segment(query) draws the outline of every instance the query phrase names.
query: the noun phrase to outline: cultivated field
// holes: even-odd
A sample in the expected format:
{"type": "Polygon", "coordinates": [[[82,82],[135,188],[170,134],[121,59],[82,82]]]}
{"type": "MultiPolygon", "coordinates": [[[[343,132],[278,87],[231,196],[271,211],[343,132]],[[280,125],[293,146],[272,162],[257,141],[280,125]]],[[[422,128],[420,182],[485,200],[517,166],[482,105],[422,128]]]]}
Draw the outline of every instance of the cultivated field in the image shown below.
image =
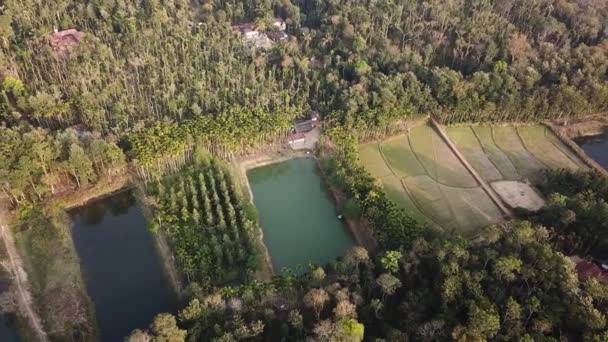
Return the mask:
{"type": "Polygon", "coordinates": [[[560,168],[577,169],[584,166],[582,161],[550,131],[543,125],[515,127],[511,126],[495,127],[484,126],[474,127],[451,127],[447,129],[449,135],[471,165],[479,172],[483,179],[489,183],[502,180],[519,181],[529,181],[533,183],[539,180],[541,170],[549,168],[560,168]]]}
{"type": "MultiPolygon", "coordinates": [[[[405,209],[414,217],[435,227],[448,231],[457,231],[465,235],[474,235],[480,227],[499,222],[504,218],[500,210],[432,127],[422,126],[411,129],[408,134],[394,137],[379,143],[369,143],[360,146],[360,159],[369,172],[381,183],[390,199],[405,209]]],[[[512,126],[492,127],[488,126],[447,128],[449,137],[480,176],[511,207],[519,206],[536,209],[543,204],[543,200],[528,183],[534,183],[539,180],[542,170],[548,168],[561,168],[578,169],[585,165],[556,136],[542,125],[516,127],[512,126]]]]}
{"type": "Polygon", "coordinates": [[[456,231],[466,235],[474,234],[481,227],[501,221],[502,215],[499,209],[492,201],[441,138],[430,126],[422,126],[411,129],[410,134],[394,137],[380,143],[363,144],[360,148],[360,157],[362,162],[372,175],[378,179],[384,187],[390,199],[407,210],[412,216],[433,226],[448,231],[456,231]]]}

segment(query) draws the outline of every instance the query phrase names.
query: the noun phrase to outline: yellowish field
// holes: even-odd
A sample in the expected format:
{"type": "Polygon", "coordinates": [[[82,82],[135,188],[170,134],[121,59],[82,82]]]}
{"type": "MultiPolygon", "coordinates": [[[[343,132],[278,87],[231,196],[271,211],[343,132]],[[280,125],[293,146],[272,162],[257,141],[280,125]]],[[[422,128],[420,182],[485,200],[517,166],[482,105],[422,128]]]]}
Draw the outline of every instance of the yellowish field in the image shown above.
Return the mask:
{"type": "Polygon", "coordinates": [[[411,129],[410,134],[394,137],[380,143],[363,144],[360,148],[360,157],[363,164],[373,176],[380,180],[389,198],[409,212],[414,218],[447,231],[455,231],[467,235],[473,234],[481,227],[502,221],[502,215],[500,211],[437,133],[429,126],[422,126],[411,129]]]}
{"type": "Polygon", "coordinates": [[[538,181],[542,170],[548,168],[558,168],[577,169],[584,165],[567,146],[562,143],[553,133],[542,125],[515,127],[511,126],[503,127],[491,127],[487,126],[473,127],[451,127],[447,129],[450,137],[469,162],[480,174],[485,181],[492,182],[503,180],[538,181]]]}
{"type": "MultiPolygon", "coordinates": [[[[501,211],[431,126],[420,126],[410,130],[408,134],[393,137],[379,143],[368,143],[360,146],[360,157],[363,164],[373,176],[379,180],[390,199],[410,213],[414,218],[449,232],[454,231],[470,236],[474,235],[481,227],[500,222],[503,218],[501,211]]],[[[578,169],[584,164],[544,126],[502,127],[479,126],[475,127],[451,127],[447,129],[450,138],[467,160],[486,182],[495,184],[494,189],[512,203],[523,203],[535,208],[542,199],[526,197],[527,192],[521,190],[527,180],[535,183],[541,175],[541,170],[548,168],[578,169]]]]}

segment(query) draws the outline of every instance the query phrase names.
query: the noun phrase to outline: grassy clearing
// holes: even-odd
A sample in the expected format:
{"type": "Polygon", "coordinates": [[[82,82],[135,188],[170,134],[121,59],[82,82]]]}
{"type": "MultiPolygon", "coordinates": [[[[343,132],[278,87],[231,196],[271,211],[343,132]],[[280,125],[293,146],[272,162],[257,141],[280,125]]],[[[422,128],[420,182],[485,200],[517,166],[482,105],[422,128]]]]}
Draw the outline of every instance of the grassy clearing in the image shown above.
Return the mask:
{"type": "Polygon", "coordinates": [[[545,126],[528,126],[526,127],[519,127],[517,131],[523,141],[525,148],[546,165],[553,169],[566,168],[572,170],[580,169],[580,166],[553,143],[548,136],[552,135],[545,126]]]}
{"type": "Polygon", "coordinates": [[[480,175],[486,181],[490,182],[503,179],[501,172],[496,167],[485,152],[474,132],[470,127],[449,127],[447,131],[450,137],[464,156],[480,175]]]}
{"type": "Polygon", "coordinates": [[[23,211],[20,219],[15,227],[17,231],[15,235],[17,245],[20,250],[33,292],[36,304],[44,322],[45,329],[52,339],[61,340],[71,340],[75,335],[84,340],[93,339],[96,334],[95,320],[92,302],[87,295],[81,274],[80,263],[72,240],[70,220],[65,212],[55,207],[34,208],[23,211]]]}

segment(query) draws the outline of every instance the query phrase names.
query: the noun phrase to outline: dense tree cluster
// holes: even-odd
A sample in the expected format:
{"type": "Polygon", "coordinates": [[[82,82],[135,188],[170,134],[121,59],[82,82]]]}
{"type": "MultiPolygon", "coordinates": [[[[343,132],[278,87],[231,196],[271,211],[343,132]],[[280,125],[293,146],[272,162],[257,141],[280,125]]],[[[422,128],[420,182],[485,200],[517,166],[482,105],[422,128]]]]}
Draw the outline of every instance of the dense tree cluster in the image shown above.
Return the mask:
{"type": "Polygon", "coordinates": [[[531,214],[532,218],[542,224],[552,227],[556,230],[556,243],[567,254],[579,253],[583,256],[591,255],[600,259],[608,259],[608,178],[598,172],[590,171],[548,170],[545,174],[541,189],[548,198],[547,205],[537,213],[531,214]]]}
{"type": "Polygon", "coordinates": [[[575,340],[602,341],[608,337],[607,318],[608,302],[605,294],[608,286],[593,279],[580,283],[573,264],[566,256],[551,249],[547,230],[526,222],[514,222],[486,230],[479,241],[473,242],[458,238],[430,243],[418,239],[409,250],[389,250],[376,257],[370,257],[362,247],[353,247],[344,257],[327,268],[313,267],[305,274],[295,277],[289,274],[278,276],[270,283],[254,283],[236,288],[225,288],[209,293],[193,287],[191,303],[178,314],[180,326],[188,330],[187,341],[231,341],[235,340],[272,341],[282,340],[351,341],[382,339],[389,341],[441,341],[453,339],[461,341],[506,340],[541,341],[575,340]]]}
{"type": "Polygon", "coordinates": [[[95,134],[68,129],[54,133],[42,128],[33,128],[28,125],[21,125],[12,128],[0,127],[0,154],[2,158],[0,162],[0,187],[15,205],[42,199],[51,194],[55,194],[73,186],[81,187],[94,182],[101,177],[109,176],[125,167],[125,157],[122,150],[114,143],[95,134]]]}
{"type": "Polygon", "coordinates": [[[161,229],[169,239],[174,253],[181,269],[188,282],[197,282],[202,285],[219,285],[229,280],[240,279],[244,280],[251,276],[257,266],[257,238],[259,231],[256,221],[247,214],[244,200],[238,192],[228,171],[213,160],[203,162],[199,165],[187,167],[179,173],[170,175],[149,186],[149,194],[152,198],[154,215],[153,232],[161,229]]]}
{"type": "Polygon", "coordinates": [[[521,0],[388,1],[346,0],[324,1],[313,0],[215,1],[109,1],[89,0],[82,2],[61,1],[45,2],[7,0],[0,13],[0,71],[5,83],[1,100],[2,120],[12,122],[21,118],[40,125],[54,127],[81,123],[92,129],[105,132],[126,132],[162,120],[178,121],[186,118],[217,115],[233,108],[244,108],[247,115],[263,112],[279,118],[292,108],[315,107],[325,112],[339,110],[352,120],[405,118],[412,114],[433,113],[447,121],[530,120],[605,110],[607,106],[607,31],[608,5],[602,1],[556,0],[525,1],[521,0]],[[270,17],[286,18],[290,40],[263,54],[246,49],[230,25],[250,21],[256,22],[260,30],[269,29],[270,17]],[[85,33],[84,41],[69,58],[58,56],[48,42],[53,29],[75,28],[85,33]]]}
{"type": "Polygon", "coordinates": [[[148,179],[157,171],[174,170],[190,160],[193,147],[205,148],[216,156],[226,159],[253,152],[261,146],[279,142],[287,136],[293,126],[293,121],[300,112],[293,108],[285,109],[281,116],[274,116],[266,112],[250,112],[235,108],[223,112],[214,118],[206,117],[200,117],[186,121],[181,124],[169,123],[157,124],[151,127],[129,135],[130,154],[139,173],[144,179],[148,179]]]}
{"type": "MultiPolygon", "coordinates": [[[[607,110],[608,104],[608,68],[607,31],[608,6],[604,1],[552,0],[529,1],[454,0],[447,3],[440,1],[295,0],[233,1],[83,1],[28,1],[6,0],[0,10],[0,119],[8,128],[21,127],[23,121],[42,128],[61,129],[79,124],[100,137],[117,136],[131,152],[141,176],[147,179],[152,171],[180,166],[188,159],[192,145],[200,142],[223,159],[254,151],[266,144],[283,140],[294,118],[310,107],[332,115],[332,124],[360,130],[361,139],[390,132],[397,121],[431,113],[447,122],[470,121],[534,120],[607,110]],[[272,17],[285,18],[290,39],[266,52],[247,49],[231,24],[255,22],[260,30],[269,30],[272,17]],[[85,34],[69,55],[60,54],[49,40],[54,31],[74,28],[85,34]]],[[[91,172],[72,170],[74,180],[86,182],[94,176],[91,172]]],[[[8,169],[9,176],[27,184],[17,164],[8,169]]],[[[23,185],[15,184],[15,197],[21,197],[23,185]]],[[[77,163],[80,150],[73,151],[77,163]]]]}

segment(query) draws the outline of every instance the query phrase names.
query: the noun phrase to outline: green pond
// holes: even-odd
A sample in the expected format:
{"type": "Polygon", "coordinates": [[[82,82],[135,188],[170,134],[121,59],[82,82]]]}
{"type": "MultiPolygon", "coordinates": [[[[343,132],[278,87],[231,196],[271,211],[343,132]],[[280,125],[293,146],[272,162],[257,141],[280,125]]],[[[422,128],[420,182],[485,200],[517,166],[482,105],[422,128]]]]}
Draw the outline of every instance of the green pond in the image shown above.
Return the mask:
{"type": "Polygon", "coordinates": [[[274,270],[279,271],[286,267],[295,269],[299,266],[307,267],[308,263],[323,264],[333,261],[336,257],[343,256],[346,251],[356,243],[344,223],[338,219],[334,204],[318,173],[316,162],[310,159],[294,159],[288,161],[257,168],[248,172],[248,177],[252,190],[255,204],[258,210],[266,244],[272,259],[274,270]]]}
{"type": "Polygon", "coordinates": [[[153,238],[146,228],[145,218],[131,191],[124,191],[114,195],[70,211],[74,222],[73,237],[79,256],[88,293],[95,305],[95,310],[101,341],[122,341],[135,329],[146,329],[157,314],[165,312],[177,312],[177,299],[164,273],[160,257],[156,252],[153,238]]]}

